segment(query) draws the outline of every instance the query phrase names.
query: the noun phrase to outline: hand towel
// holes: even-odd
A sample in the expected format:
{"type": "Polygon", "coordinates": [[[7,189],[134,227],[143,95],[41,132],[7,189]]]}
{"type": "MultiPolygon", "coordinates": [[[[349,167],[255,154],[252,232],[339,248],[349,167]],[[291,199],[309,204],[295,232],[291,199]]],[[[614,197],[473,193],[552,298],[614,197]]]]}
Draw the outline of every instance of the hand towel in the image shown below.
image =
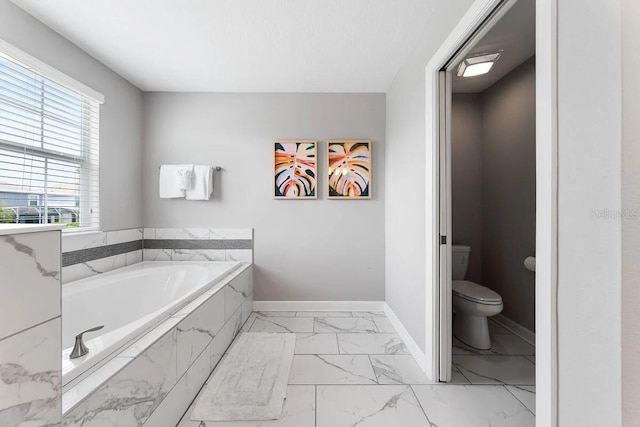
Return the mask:
{"type": "Polygon", "coordinates": [[[186,200],[209,200],[213,190],[213,167],[206,165],[195,165],[193,169],[193,185],[191,189],[186,191],[186,200]]]}
{"type": "Polygon", "coordinates": [[[193,175],[193,165],[189,168],[180,168],[176,171],[179,177],[179,189],[184,191],[192,189],[193,175]]]}
{"type": "Polygon", "coordinates": [[[163,165],[160,167],[159,182],[159,192],[160,198],[181,198],[185,196],[185,191],[181,189],[182,183],[182,176],[185,175],[185,171],[193,171],[193,165],[163,165]]]}

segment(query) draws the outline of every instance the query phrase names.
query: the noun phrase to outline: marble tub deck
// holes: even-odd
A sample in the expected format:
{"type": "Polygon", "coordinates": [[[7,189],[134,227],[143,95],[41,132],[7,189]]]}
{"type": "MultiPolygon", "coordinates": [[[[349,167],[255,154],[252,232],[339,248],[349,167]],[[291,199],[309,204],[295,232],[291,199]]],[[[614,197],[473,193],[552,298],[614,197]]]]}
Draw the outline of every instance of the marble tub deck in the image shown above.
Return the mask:
{"type": "Polygon", "coordinates": [[[454,339],[452,383],[434,384],[428,381],[387,318],[380,312],[253,312],[243,327],[242,331],[296,333],[296,346],[282,419],[273,421],[201,422],[189,420],[193,405],[188,408],[178,427],[411,427],[506,426],[521,427],[535,426],[535,348],[492,321],[491,330],[494,347],[488,351],[476,351],[454,339]]]}

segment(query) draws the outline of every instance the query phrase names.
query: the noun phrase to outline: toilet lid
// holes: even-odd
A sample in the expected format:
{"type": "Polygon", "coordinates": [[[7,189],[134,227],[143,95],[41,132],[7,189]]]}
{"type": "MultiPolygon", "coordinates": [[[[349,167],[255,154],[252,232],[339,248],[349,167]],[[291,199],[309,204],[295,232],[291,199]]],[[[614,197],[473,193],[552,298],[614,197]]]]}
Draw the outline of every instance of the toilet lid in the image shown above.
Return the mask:
{"type": "Polygon", "coordinates": [[[452,289],[453,293],[460,297],[473,301],[488,304],[501,304],[502,300],[500,295],[494,291],[486,287],[476,283],[468,281],[458,281],[454,280],[452,283],[452,289]]]}

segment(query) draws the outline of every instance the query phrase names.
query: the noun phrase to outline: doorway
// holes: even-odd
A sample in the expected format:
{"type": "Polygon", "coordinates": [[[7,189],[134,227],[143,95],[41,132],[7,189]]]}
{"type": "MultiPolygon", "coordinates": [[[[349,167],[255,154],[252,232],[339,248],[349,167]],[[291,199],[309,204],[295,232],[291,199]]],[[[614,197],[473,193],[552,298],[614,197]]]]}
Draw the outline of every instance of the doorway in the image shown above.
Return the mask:
{"type": "MultiPolygon", "coordinates": [[[[536,265],[535,279],[536,379],[536,418],[539,425],[558,426],[558,315],[557,311],[558,285],[558,91],[558,20],[557,1],[536,1],[535,9],[536,25],[536,137],[536,265]]],[[[426,189],[433,197],[427,198],[427,241],[426,268],[427,280],[426,307],[431,310],[426,317],[427,362],[434,380],[450,380],[451,346],[451,334],[447,333],[451,323],[450,288],[440,281],[443,272],[446,277],[451,274],[451,241],[447,239],[451,234],[451,226],[446,214],[451,209],[447,176],[451,154],[448,150],[447,137],[451,130],[447,128],[446,114],[450,113],[451,99],[447,97],[447,82],[454,65],[470,52],[474,42],[480,39],[517,1],[511,0],[476,0],[462,18],[425,67],[425,95],[428,113],[425,118],[427,151],[426,166],[433,171],[426,176],[426,189]]]]}
{"type": "Polygon", "coordinates": [[[507,384],[514,383],[535,392],[535,275],[535,156],[535,0],[504,1],[494,9],[438,72],[439,91],[438,214],[439,246],[438,250],[439,312],[439,381],[446,382],[483,381],[475,374],[507,384]],[[504,363],[495,373],[492,368],[504,363]],[[454,322],[456,308],[458,320],[454,322]]]}

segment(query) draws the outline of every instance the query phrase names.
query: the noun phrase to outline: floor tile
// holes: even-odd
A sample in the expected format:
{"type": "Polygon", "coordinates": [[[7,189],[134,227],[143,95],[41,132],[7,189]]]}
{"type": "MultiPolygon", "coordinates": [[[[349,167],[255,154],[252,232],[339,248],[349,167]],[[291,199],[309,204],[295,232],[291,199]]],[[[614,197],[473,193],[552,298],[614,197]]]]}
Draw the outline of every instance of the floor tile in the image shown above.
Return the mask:
{"type": "Polygon", "coordinates": [[[452,341],[453,345],[452,354],[478,354],[489,355],[493,354],[502,355],[535,355],[535,347],[531,345],[517,336],[512,334],[498,334],[491,336],[491,341],[492,347],[488,350],[479,350],[469,346],[454,337],[452,341]]]}
{"type": "Polygon", "coordinates": [[[257,316],[249,332],[282,332],[286,333],[309,332],[313,332],[313,328],[314,318],[282,317],[261,317],[257,316]]]}
{"type": "Polygon", "coordinates": [[[523,356],[500,356],[496,355],[486,356],[479,356],[457,355],[452,357],[452,361],[459,369],[464,376],[473,384],[499,384],[522,385],[535,385],[535,365],[523,356]]]}
{"type": "Polygon", "coordinates": [[[536,395],[536,386],[506,386],[507,390],[511,393],[535,415],[536,395]]]}
{"type": "Polygon", "coordinates": [[[429,423],[416,398],[410,387],[405,385],[381,385],[377,386],[317,386],[317,427],[428,427],[429,423]]]}
{"type": "Polygon", "coordinates": [[[504,334],[512,334],[512,332],[496,322],[490,319],[488,319],[488,323],[489,329],[491,335],[504,334]]]}
{"type": "Polygon", "coordinates": [[[295,354],[339,354],[336,334],[328,333],[296,333],[296,339],[295,354]]]}
{"type": "MultiPolygon", "coordinates": [[[[246,421],[224,422],[206,422],[206,427],[315,427],[315,386],[297,385],[291,385],[287,387],[287,397],[284,404],[283,411],[283,416],[280,420],[266,421],[246,421]]],[[[192,405],[177,427],[202,427],[201,421],[191,421],[189,418],[193,407],[192,405]]]]}
{"type": "Polygon", "coordinates": [[[535,417],[516,399],[503,386],[437,385],[416,385],[412,387],[419,401],[427,415],[432,425],[442,427],[455,427],[459,426],[470,427],[526,427],[535,427],[535,417]]]}
{"type": "Polygon", "coordinates": [[[352,317],[351,312],[347,311],[300,311],[296,313],[296,317],[352,317]]]}
{"type": "Polygon", "coordinates": [[[397,333],[391,322],[388,318],[384,317],[374,317],[372,319],[380,332],[385,333],[397,333]]]}
{"type": "Polygon", "coordinates": [[[341,354],[369,354],[373,355],[386,354],[409,354],[408,349],[400,337],[396,334],[337,334],[338,340],[339,350],[341,354]]]}
{"type": "Polygon", "coordinates": [[[251,313],[243,325],[241,329],[241,332],[249,332],[250,329],[254,322],[256,318],[257,317],[255,313],[251,313]]]}
{"type": "Polygon", "coordinates": [[[371,355],[370,359],[379,384],[427,384],[431,383],[425,374],[420,368],[412,355],[371,355]]]}
{"type": "Polygon", "coordinates": [[[295,311],[254,311],[254,314],[261,317],[295,317],[296,313],[295,311]]]}
{"type": "Polygon", "coordinates": [[[451,370],[452,370],[451,375],[451,379],[449,383],[446,384],[470,384],[469,380],[461,373],[458,367],[453,364],[452,363],[451,370]]]}
{"type": "Polygon", "coordinates": [[[346,333],[375,333],[379,332],[373,320],[369,318],[357,317],[346,317],[342,318],[337,317],[333,318],[315,318],[314,332],[321,332],[346,333]]]}
{"type": "Polygon", "coordinates": [[[291,371],[289,379],[289,384],[377,384],[375,375],[368,356],[364,355],[294,355],[291,371]]]}
{"type": "Polygon", "coordinates": [[[385,315],[386,314],[382,311],[353,311],[351,316],[358,317],[384,317],[385,315]]]}

